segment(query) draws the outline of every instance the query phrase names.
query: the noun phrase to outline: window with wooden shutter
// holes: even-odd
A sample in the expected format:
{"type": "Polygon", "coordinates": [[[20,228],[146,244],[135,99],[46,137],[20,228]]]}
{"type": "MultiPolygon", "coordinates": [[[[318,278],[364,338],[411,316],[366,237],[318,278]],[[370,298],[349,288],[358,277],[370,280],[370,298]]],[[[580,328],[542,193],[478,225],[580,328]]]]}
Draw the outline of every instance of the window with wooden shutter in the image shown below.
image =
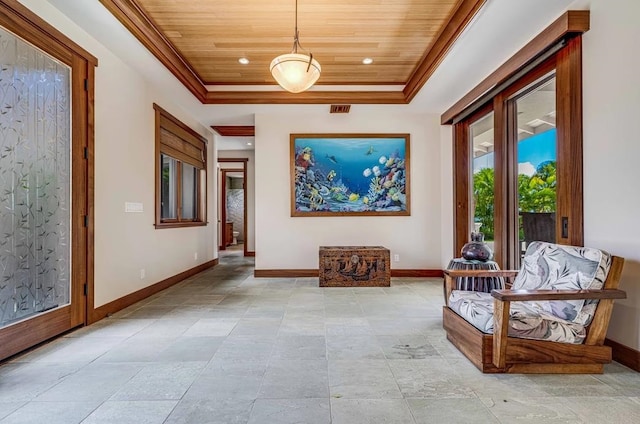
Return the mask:
{"type": "Polygon", "coordinates": [[[206,225],[206,174],[207,164],[206,139],[197,133],[156,104],[154,104],[156,129],[156,228],[168,228],[190,226],[206,225]]]}

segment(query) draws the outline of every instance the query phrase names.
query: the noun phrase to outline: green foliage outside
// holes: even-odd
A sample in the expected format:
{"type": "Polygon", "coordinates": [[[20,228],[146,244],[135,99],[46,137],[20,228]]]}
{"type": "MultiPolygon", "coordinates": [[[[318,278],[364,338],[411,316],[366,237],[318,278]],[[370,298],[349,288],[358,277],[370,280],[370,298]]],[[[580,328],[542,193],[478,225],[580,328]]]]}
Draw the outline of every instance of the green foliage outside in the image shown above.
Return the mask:
{"type": "MultiPolygon", "coordinates": [[[[518,180],[519,210],[523,212],[554,212],[556,207],[556,161],[547,161],[538,165],[534,174],[530,177],[524,174],[518,174],[518,180]]],[[[474,174],[473,179],[473,192],[475,204],[475,222],[482,223],[481,232],[485,233],[485,240],[494,240],[494,205],[495,183],[494,169],[484,168],[474,174]]],[[[523,233],[519,237],[523,239],[523,233]]]]}

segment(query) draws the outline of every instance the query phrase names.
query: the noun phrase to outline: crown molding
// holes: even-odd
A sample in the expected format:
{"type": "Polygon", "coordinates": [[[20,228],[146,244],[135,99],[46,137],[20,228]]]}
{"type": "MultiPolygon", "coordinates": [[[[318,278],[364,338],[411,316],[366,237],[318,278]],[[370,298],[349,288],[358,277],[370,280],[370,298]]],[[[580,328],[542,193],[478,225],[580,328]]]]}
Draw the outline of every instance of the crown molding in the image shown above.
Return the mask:
{"type": "Polygon", "coordinates": [[[427,51],[409,79],[403,91],[405,97],[406,103],[410,103],[411,101],[420,90],[435,71],[449,51],[452,46],[469,23],[486,2],[486,0],[461,0],[458,5],[455,11],[451,16],[448,23],[443,27],[431,46],[427,51]]]}
{"type": "Polygon", "coordinates": [[[487,0],[460,0],[446,25],[442,29],[417,66],[402,91],[310,91],[295,94],[282,91],[209,91],[204,81],[163,34],[154,22],[140,6],[136,0],[99,0],[101,4],[121,22],[202,104],[328,104],[339,103],[362,104],[408,104],[419,91],[433,73],[464,29],[487,0]]]}

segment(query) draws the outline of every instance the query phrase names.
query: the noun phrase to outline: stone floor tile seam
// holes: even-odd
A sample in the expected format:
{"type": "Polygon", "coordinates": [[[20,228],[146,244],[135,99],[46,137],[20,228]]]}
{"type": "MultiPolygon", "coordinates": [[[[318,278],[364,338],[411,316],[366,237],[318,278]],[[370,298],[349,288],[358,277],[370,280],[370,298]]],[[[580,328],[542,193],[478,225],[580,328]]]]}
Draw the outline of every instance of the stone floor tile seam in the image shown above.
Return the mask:
{"type": "MultiPolygon", "coordinates": [[[[370,392],[363,398],[348,398],[349,401],[365,400],[378,403],[386,399],[403,400],[392,404],[405,406],[414,422],[422,422],[410,405],[410,400],[432,400],[463,399],[445,390],[436,391],[436,396],[415,396],[422,393],[418,391],[403,393],[402,388],[408,386],[411,391],[411,380],[402,381],[400,368],[394,372],[393,362],[405,360],[425,363],[436,358],[443,360],[447,370],[439,372],[438,376],[444,376],[448,373],[465,382],[469,377],[474,400],[487,393],[472,385],[495,384],[498,390],[497,400],[516,399],[506,395],[508,390],[524,388],[549,388],[557,390],[577,384],[593,385],[599,393],[614,393],[605,397],[625,404],[635,412],[637,404],[640,411],[640,380],[637,395],[633,386],[635,375],[628,375],[626,370],[604,376],[591,376],[582,380],[569,378],[572,382],[565,385],[554,380],[515,378],[509,376],[498,378],[481,374],[471,366],[466,358],[448,344],[440,325],[435,323],[441,316],[440,288],[431,287],[438,282],[427,279],[393,279],[390,289],[372,290],[357,290],[349,288],[344,293],[311,286],[317,281],[306,279],[257,279],[243,269],[241,273],[234,276],[232,268],[239,268],[237,264],[229,266],[222,261],[220,265],[182,282],[146,301],[127,308],[127,313],[113,316],[114,321],[132,319],[148,319],[154,323],[162,319],[170,319],[181,316],[178,311],[186,305],[165,305],[152,303],[169,294],[173,299],[165,299],[166,303],[176,302],[183,297],[204,292],[227,299],[226,304],[218,308],[223,315],[209,315],[210,320],[229,316],[236,320],[229,334],[233,332],[242,320],[276,319],[279,323],[278,330],[265,345],[260,341],[257,346],[264,346],[264,356],[255,357],[258,363],[266,364],[259,381],[258,394],[264,388],[268,367],[278,361],[304,361],[296,349],[300,349],[301,343],[293,343],[279,352],[291,352],[292,357],[276,357],[276,344],[280,337],[299,336],[313,336],[324,337],[324,344],[311,349],[316,361],[323,351],[328,375],[331,361],[329,357],[329,321],[333,327],[344,326],[345,337],[361,330],[350,328],[357,325],[354,319],[374,320],[382,334],[373,334],[383,352],[382,358],[375,360],[384,362],[394,381],[385,383],[385,387],[397,389],[399,397],[381,398],[370,392]],[[392,343],[422,343],[414,337],[427,337],[433,351],[431,356],[417,359],[390,355],[392,343]],[[310,315],[308,322],[318,321],[319,325],[294,328],[294,332],[280,332],[288,312],[292,322],[305,317],[299,312],[306,307],[322,312],[310,315]],[[389,333],[393,327],[408,320],[408,324],[402,324],[401,333],[396,334],[396,339],[410,338],[402,342],[395,341],[389,333]],[[280,306],[284,312],[279,318],[269,314],[275,304],[280,306]],[[265,296],[252,288],[271,290],[265,296]],[[162,318],[145,318],[163,312],[162,318]],[[383,311],[376,311],[377,305],[384,305],[383,311]],[[349,304],[357,310],[348,312],[349,304]],[[177,306],[168,310],[161,309],[167,306],[177,306]],[[412,333],[420,326],[420,334],[412,333]],[[303,308],[295,309],[296,302],[303,308]],[[420,308],[429,309],[422,314],[420,308]]],[[[128,341],[143,332],[145,327],[137,330],[101,354],[61,378],[53,384],[33,395],[30,401],[22,404],[21,408],[31,402],[55,403],[55,401],[36,401],[37,396],[65,381],[101,359],[122,343],[128,341]]],[[[215,360],[218,352],[218,347],[206,362],[173,406],[165,419],[167,421],[196,381],[215,360]]],[[[144,365],[119,385],[117,391],[141,373],[146,367],[168,362],[152,360],[138,362],[144,365]]],[[[559,399],[555,394],[544,395],[538,390],[527,398],[532,402],[541,404],[551,399],[559,399]]],[[[485,407],[487,414],[499,422],[511,422],[497,411],[485,407]]],[[[271,400],[297,399],[296,394],[283,392],[281,396],[276,397],[264,396],[260,398],[271,400]]],[[[225,341],[240,338],[255,339],[259,334],[235,335],[226,335],[220,345],[225,341]]],[[[340,399],[329,391],[327,399],[329,403],[329,415],[333,416],[331,399],[340,399]]],[[[252,399],[248,417],[252,416],[256,402],[252,399]]],[[[575,398],[588,403],[590,396],[579,396],[575,398]]],[[[169,362],[183,363],[190,362],[172,358],[169,362]]],[[[569,407],[565,407],[564,413],[575,412],[569,407]]],[[[29,362],[21,362],[30,367],[38,364],[29,362]]],[[[341,331],[334,331],[332,336],[341,335],[341,331]]],[[[429,371],[418,367],[421,374],[429,371]]],[[[363,358],[353,357],[356,362],[363,358]]],[[[331,382],[329,378],[326,383],[331,387],[331,382]]],[[[128,363],[112,361],[107,363],[128,363]]],[[[233,349],[226,351],[233,354],[233,349]]]]}

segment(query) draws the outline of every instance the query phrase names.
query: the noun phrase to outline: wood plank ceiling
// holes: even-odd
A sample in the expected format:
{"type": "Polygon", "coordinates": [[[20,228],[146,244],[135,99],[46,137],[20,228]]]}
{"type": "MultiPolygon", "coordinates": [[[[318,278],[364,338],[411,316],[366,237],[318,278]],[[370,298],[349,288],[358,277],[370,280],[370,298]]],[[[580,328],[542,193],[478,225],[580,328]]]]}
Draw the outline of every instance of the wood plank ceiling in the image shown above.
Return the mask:
{"type": "Polygon", "coordinates": [[[269,64],[277,55],[291,52],[295,22],[295,0],[99,0],[112,13],[204,103],[409,103],[436,68],[460,33],[486,0],[307,0],[298,0],[298,26],[302,47],[313,53],[323,68],[317,86],[329,86],[322,90],[293,94],[281,90],[270,75],[269,64]],[[362,60],[367,57],[373,59],[372,65],[363,65],[362,60]],[[243,56],[251,62],[245,66],[237,60],[243,56]]]}

